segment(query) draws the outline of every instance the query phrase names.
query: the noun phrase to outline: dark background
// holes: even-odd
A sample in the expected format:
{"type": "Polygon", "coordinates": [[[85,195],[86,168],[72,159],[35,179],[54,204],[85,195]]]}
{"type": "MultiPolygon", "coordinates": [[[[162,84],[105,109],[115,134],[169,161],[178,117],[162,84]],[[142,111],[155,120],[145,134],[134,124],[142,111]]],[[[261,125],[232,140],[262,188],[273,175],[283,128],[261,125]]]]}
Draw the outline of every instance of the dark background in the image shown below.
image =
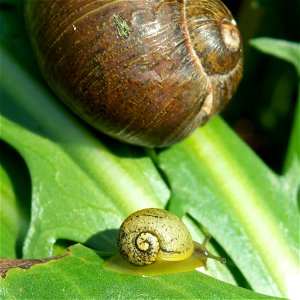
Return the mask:
{"type": "Polygon", "coordinates": [[[242,34],[244,46],[244,76],[239,88],[230,105],[225,109],[223,116],[228,122],[241,136],[262,158],[265,162],[275,170],[280,173],[285,154],[295,110],[297,94],[297,74],[293,67],[289,64],[276,58],[262,54],[249,45],[249,40],[258,37],[269,37],[297,42],[300,42],[300,0],[263,0],[259,1],[243,0],[224,0],[223,2],[228,6],[235,18],[242,34]]]}

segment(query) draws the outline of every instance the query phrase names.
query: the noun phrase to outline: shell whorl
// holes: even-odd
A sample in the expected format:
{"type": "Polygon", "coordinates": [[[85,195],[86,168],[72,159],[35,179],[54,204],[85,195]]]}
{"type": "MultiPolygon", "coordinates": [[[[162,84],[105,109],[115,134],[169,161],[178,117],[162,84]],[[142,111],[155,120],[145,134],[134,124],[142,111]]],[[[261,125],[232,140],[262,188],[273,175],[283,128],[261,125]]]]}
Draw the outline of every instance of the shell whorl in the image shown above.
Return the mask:
{"type": "Polygon", "coordinates": [[[220,0],[204,0],[200,1],[196,0],[189,0],[186,9],[186,20],[187,28],[193,48],[197,55],[200,64],[208,75],[219,74],[226,74],[234,69],[238,64],[241,58],[242,47],[240,35],[235,22],[230,12],[220,0]]]}
{"type": "Polygon", "coordinates": [[[144,209],[134,213],[124,220],[120,228],[118,244],[121,256],[130,263],[137,265],[151,264],[157,260],[181,260],[185,259],[191,255],[193,251],[193,244],[191,236],[186,227],[178,217],[164,210],[158,209],[144,209]]]}
{"type": "Polygon", "coordinates": [[[214,115],[221,111],[230,99],[236,90],[242,76],[243,62],[242,43],[239,31],[236,23],[227,7],[220,0],[188,0],[186,5],[185,12],[186,26],[192,48],[198,67],[207,78],[207,94],[203,104],[202,108],[197,117],[197,123],[202,124],[208,121],[214,115]]]}

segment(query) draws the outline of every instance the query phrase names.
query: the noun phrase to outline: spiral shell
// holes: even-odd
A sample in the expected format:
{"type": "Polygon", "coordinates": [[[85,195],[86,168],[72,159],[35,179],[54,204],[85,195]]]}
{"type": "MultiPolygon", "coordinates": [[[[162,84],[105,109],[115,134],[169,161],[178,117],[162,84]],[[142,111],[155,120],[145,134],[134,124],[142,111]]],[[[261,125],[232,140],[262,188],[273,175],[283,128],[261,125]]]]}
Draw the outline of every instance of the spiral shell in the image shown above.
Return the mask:
{"type": "Polygon", "coordinates": [[[176,143],[190,134],[200,125],[205,123],[223,108],[235,91],[242,76],[242,48],[240,35],[235,22],[231,14],[220,0],[166,0],[102,1],[80,0],[48,1],[30,0],[27,9],[27,24],[35,51],[42,71],[49,84],[60,98],[64,102],[78,115],[95,128],[117,139],[133,144],[151,147],[164,147],[176,143]]]}
{"type": "Polygon", "coordinates": [[[174,261],[183,260],[189,257],[193,253],[194,249],[192,238],[187,228],[181,220],[176,216],[164,210],[155,208],[150,208],[137,211],[125,219],[120,228],[119,234],[118,245],[119,250],[122,257],[129,262],[135,265],[145,265],[150,264],[158,260],[163,260],[174,261]]]}

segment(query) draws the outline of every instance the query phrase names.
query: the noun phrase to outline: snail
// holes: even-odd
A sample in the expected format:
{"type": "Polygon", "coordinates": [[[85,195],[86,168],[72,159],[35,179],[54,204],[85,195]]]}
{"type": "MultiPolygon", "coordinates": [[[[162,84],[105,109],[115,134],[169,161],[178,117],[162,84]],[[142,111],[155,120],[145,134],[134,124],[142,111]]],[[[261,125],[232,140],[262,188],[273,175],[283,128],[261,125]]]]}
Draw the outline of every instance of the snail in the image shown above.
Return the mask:
{"type": "Polygon", "coordinates": [[[213,258],[225,264],[225,259],[211,254],[206,248],[207,236],[202,245],[193,241],[190,233],[185,224],[175,215],[165,210],[156,208],[147,208],[135,212],[125,219],[120,228],[118,242],[119,251],[124,260],[134,265],[139,266],[147,265],[162,261],[181,261],[186,260],[196,253],[197,259],[202,260],[202,264],[206,267],[206,262],[207,258],[213,258]]]}
{"type": "Polygon", "coordinates": [[[93,127],[106,134],[119,140],[132,144],[149,147],[166,147],[178,142],[188,136],[198,127],[204,124],[222,109],[235,92],[242,75],[242,46],[240,34],[231,13],[220,0],[168,0],[102,1],[80,0],[48,1],[32,0],[27,3],[26,14],[26,23],[41,70],[49,84],[61,100],[65,103],[80,117],[93,127]]]}

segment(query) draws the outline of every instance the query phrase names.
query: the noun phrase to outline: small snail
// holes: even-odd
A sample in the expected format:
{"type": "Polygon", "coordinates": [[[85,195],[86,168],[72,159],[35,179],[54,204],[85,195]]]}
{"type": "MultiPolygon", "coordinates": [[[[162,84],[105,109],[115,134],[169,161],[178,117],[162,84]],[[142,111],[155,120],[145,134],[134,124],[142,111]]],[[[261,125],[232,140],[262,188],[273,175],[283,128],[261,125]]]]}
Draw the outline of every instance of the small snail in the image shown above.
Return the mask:
{"type": "Polygon", "coordinates": [[[115,138],[128,143],[150,147],[164,147],[178,142],[193,132],[195,128],[205,123],[223,108],[235,91],[241,78],[242,68],[242,49],[240,35],[235,22],[230,12],[220,0],[166,0],[104,1],[78,0],[50,1],[30,0],[27,6],[27,25],[42,72],[55,93],[81,118],[100,131],[115,138]]]}
{"type": "Polygon", "coordinates": [[[203,261],[205,267],[207,258],[213,258],[225,264],[225,259],[220,257],[215,256],[208,251],[205,245],[208,239],[206,238],[203,244],[199,244],[193,241],[190,233],[184,223],[176,216],[166,210],[154,208],[150,208],[140,210],[127,217],[121,225],[119,233],[118,246],[121,256],[127,261],[134,265],[146,265],[151,264],[157,261],[179,261],[188,259],[195,252],[203,261]]]}

